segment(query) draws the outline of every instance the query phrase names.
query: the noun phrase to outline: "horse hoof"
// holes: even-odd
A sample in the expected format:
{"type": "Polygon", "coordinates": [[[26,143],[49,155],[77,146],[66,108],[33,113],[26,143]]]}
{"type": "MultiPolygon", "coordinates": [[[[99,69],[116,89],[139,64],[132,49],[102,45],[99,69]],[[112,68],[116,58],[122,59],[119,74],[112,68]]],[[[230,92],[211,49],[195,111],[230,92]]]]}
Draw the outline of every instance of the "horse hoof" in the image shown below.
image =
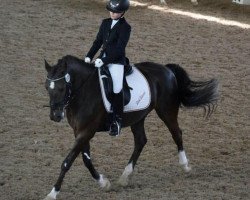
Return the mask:
{"type": "Polygon", "coordinates": [[[49,196],[47,196],[47,197],[42,200],[56,200],[56,199],[49,196]]]}
{"type": "Polygon", "coordinates": [[[160,0],[160,3],[164,5],[168,5],[167,4],[165,0],[160,0]]]}
{"type": "Polygon", "coordinates": [[[182,166],[185,172],[187,172],[187,173],[191,171],[191,167],[189,166],[187,165],[189,164],[186,164],[182,165],[182,166]]]}
{"type": "Polygon", "coordinates": [[[102,175],[100,175],[100,178],[98,182],[101,188],[106,191],[109,191],[111,187],[111,183],[110,182],[107,178],[102,175]]]}
{"type": "Polygon", "coordinates": [[[196,0],[191,0],[191,3],[194,5],[198,5],[198,1],[196,0]]]}
{"type": "Polygon", "coordinates": [[[124,186],[122,187],[128,186],[129,181],[128,178],[125,178],[121,176],[117,182],[120,186],[124,186]]]}

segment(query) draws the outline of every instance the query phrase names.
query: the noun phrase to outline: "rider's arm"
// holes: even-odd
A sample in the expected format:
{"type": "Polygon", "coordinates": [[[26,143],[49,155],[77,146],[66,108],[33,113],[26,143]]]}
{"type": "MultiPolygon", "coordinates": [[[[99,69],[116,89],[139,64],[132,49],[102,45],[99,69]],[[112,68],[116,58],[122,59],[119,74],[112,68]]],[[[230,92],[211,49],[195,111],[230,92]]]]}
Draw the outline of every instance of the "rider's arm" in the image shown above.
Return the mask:
{"type": "Polygon", "coordinates": [[[102,21],[102,23],[99,29],[99,31],[94,42],[93,43],[93,44],[86,56],[87,57],[88,57],[92,60],[95,55],[98,51],[102,45],[103,43],[103,37],[104,25],[104,21],[102,21]]]}

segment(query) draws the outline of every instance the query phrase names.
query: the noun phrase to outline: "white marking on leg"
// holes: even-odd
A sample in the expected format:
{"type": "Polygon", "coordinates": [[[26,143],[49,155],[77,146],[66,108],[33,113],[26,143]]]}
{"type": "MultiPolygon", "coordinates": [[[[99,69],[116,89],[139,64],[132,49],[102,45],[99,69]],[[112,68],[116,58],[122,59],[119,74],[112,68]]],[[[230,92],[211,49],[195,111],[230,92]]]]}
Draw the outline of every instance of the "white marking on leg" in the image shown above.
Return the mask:
{"type": "Polygon", "coordinates": [[[91,159],[89,155],[86,153],[84,153],[85,157],[90,160],[91,159]]]}
{"type": "Polygon", "coordinates": [[[59,193],[59,191],[56,191],[54,187],[53,187],[52,191],[46,196],[52,199],[56,199],[56,197],[59,193]]]}
{"type": "Polygon", "coordinates": [[[133,166],[132,162],[130,163],[126,166],[124,171],[120,178],[119,177],[118,183],[123,186],[127,186],[128,185],[129,177],[132,173],[133,171],[133,166]]]}
{"type": "Polygon", "coordinates": [[[129,164],[125,167],[125,169],[122,175],[122,176],[126,176],[127,178],[131,173],[132,175],[133,169],[133,164],[131,163],[129,164]]]}
{"type": "Polygon", "coordinates": [[[167,4],[165,0],[160,0],[161,5],[162,4],[166,4],[165,5],[167,4]]]}
{"type": "Polygon", "coordinates": [[[195,5],[198,5],[198,1],[196,0],[191,0],[191,3],[195,5]]]}
{"type": "Polygon", "coordinates": [[[182,165],[189,163],[188,162],[185,152],[186,151],[180,151],[179,154],[179,164],[182,165]]]}
{"type": "Polygon", "coordinates": [[[191,169],[192,168],[188,166],[188,159],[187,159],[185,151],[183,150],[184,151],[179,151],[179,164],[182,165],[183,169],[187,172],[189,172],[191,169]]]}
{"type": "Polygon", "coordinates": [[[98,182],[101,188],[106,189],[104,190],[109,190],[111,185],[109,180],[101,174],[100,173],[100,177],[98,181],[98,182]]]}

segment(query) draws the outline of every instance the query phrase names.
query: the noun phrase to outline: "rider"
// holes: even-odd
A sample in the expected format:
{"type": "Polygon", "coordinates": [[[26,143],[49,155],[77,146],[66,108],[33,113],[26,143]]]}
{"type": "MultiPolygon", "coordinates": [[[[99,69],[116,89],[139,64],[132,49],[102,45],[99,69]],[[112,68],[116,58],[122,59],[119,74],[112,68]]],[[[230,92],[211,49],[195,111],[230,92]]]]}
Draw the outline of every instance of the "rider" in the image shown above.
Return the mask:
{"type": "Polygon", "coordinates": [[[99,31],[93,44],[85,58],[85,63],[90,63],[93,58],[100,48],[102,47],[101,53],[95,61],[95,67],[99,68],[103,66],[108,67],[112,78],[113,84],[113,96],[111,104],[112,111],[112,121],[110,127],[110,135],[115,136],[119,136],[121,129],[122,116],[123,110],[123,83],[124,65],[126,64],[125,49],[127,44],[130,37],[131,27],[127,22],[124,17],[125,12],[129,9],[129,0],[109,0],[106,7],[110,14],[110,18],[104,19],[99,29],[99,31]]]}

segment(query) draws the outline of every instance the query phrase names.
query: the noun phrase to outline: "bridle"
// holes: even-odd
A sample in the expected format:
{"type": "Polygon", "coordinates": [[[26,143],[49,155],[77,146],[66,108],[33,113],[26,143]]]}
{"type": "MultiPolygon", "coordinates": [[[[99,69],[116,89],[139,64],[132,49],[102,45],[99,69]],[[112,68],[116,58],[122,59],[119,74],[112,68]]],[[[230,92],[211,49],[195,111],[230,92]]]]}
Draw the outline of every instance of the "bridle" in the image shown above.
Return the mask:
{"type": "Polygon", "coordinates": [[[72,92],[72,84],[71,82],[69,73],[66,73],[65,75],[59,78],[54,79],[48,78],[50,77],[45,78],[49,81],[50,81],[50,86],[48,87],[54,88],[55,82],[59,81],[64,79],[66,83],[66,90],[64,98],[62,101],[54,103],[50,103],[50,106],[53,110],[54,109],[61,106],[64,108],[66,108],[68,105],[70,101],[72,92]]]}
{"type": "Polygon", "coordinates": [[[59,78],[53,79],[46,77],[47,80],[50,81],[50,86],[54,84],[55,84],[55,82],[59,81],[64,79],[66,83],[66,90],[64,98],[62,101],[54,103],[50,103],[51,110],[52,109],[56,109],[58,107],[62,106],[64,110],[67,106],[68,106],[71,100],[76,97],[81,88],[86,84],[91,77],[95,74],[96,70],[95,68],[94,72],[91,73],[86,80],[87,81],[82,82],[80,86],[75,90],[74,95],[72,95],[72,86],[71,77],[69,73],[67,73],[63,76],[59,78]]]}

